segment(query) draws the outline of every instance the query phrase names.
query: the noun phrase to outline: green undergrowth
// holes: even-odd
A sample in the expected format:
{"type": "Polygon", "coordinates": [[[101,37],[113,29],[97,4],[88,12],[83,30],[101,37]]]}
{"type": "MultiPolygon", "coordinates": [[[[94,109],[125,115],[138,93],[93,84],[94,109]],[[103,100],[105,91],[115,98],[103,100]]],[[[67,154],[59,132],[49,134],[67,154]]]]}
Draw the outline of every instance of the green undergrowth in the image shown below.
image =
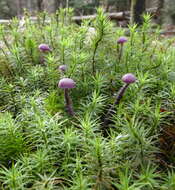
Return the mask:
{"type": "Polygon", "coordinates": [[[138,28],[136,25],[130,26],[128,40],[123,46],[123,50],[121,55],[121,47],[117,42],[118,38],[125,35],[124,29],[116,27],[107,17],[101,8],[98,8],[96,19],[84,21],[79,25],[72,21],[73,9],[59,9],[55,15],[49,15],[45,13],[38,13],[36,21],[32,21],[30,14],[26,12],[23,23],[15,17],[10,24],[5,26],[0,25],[0,38],[1,42],[0,57],[0,183],[0,189],[5,190],[59,190],[67,189],[74,190],[171,190],[175,190],[175,155],[174,151],[175,127],[175,54],[174,38],[161,38],[158,27],[154,32],[150,32],[151,24],[149,15],[144,15],[144,24],[138,28]],[[111,118],[111,123],[105,126],[103,122],[109,107],[115,100],[117,92],[124,85],[120,78],[127,73],[133,73],[137,79],[135,83],[130,85],[119,104],[115,107],[115,111],[111,118]],[[64,94],[63,89],[58,88],[58,81],[64,77],[72,78],[76,83],[76,88],[71,89],[70,93],[75,113],[74,117],[69,116],[65,110],[64,94]],[[41,43],[48,44],[51,49],[51,52],[42,52],[37,48],[41,43]],[[57,68],[61,65],[67,65],[67,70],[63,73],[57,68]]]}

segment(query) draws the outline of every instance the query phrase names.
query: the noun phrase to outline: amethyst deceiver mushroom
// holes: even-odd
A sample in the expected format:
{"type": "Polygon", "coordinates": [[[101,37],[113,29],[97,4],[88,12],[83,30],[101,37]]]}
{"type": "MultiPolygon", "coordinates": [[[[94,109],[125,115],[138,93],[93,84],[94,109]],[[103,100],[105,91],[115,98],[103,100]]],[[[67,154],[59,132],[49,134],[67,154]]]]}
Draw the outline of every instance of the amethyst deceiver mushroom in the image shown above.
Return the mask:
{"type": "Polygon", "coordinates": [[[132,82],[133,84],[136,80],[136,78],[132,73],[128,73],[124,75],[123,74],[122,80],[125,84],[124,85],[119,91],[115,102],[114,104],[116,105],[119,104],[119,103],[121,99],[124,94],[125,91],[132,82]]]}
{"type": "Polygon", "coordinates": [[[67,65],[60,65],[58,69],[63,72],[65,72],[67,69],[67,65]]]}
{"type": "Polygon", "coordinates": [[[124,83],[129,84],[134,83],[136,81],[136,77],[131,73],[126,73],[128,74],[123,75],[122,80],[124,83]]]}
{"type": "Polygon", "coordinates": [[[126,41],[127,43],[127,38],[123,36],[121,36],[117,41],[117,43],[123,45],[126,41]]]}
{"type": "Polygon", "coordinates": [[[49,46],[50,45],[44,44],[40,44],[38,47],[41,52],[50,52],[51,50],[49,46]]]}
{"type": "Polygon", "coordinates": [[[66,106],[66,109],[69,115],[74,116],[74,114],[75,114],[73,110],[72,103],[71,99],[69,95],[69,89],[75,88],[76,84],[72,79],[68,78],[64,78],[60,80],[58,84],[58,87],[64,89],[64,93],[66,106]]]}
{"type": "Polygon", "coordinates": [[[116,99],[114,103],[110,108],[107,113],[105,117],[104,124],[107,125],[110,121],[110,117],[114,111],[115,105],[117,105],[121,102],[120,101],[124,94],[126,89],[128,88],[128,86],[136,81],[136,77],[131,73],[128,73],[124,75],[123,74],[122,81],[125,83],[118,92],[116,99]]]}
{"type": "MultiPolygon", "coordinates": [[[[118,57],[118,59],[119,63],[120,63],[123,53],[123,47],[124,43],[128,42],[127,41],[127,38],[123,36],[121,37],[117,40],[117,42],[120,46],[118,57]]],[[[116,67],[115,70],[116,72],[116,67]]]]}

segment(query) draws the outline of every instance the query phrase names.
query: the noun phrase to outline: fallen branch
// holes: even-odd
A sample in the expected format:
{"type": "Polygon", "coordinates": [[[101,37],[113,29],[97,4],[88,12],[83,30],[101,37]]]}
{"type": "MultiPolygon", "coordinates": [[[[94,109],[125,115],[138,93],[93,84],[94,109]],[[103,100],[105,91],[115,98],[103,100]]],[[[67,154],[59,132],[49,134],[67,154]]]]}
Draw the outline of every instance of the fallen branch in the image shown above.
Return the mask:
{"type": "MultiPolygon", "coordinates": [[[[122,21],[125,20],[130,20],[130,11],[125,11],[123,12],[111,13],[107,13],[107,16],[112,20],[122,21]]],[[[82,20],[95,19],[97,15],[88,15],[86,16],[76,16],[72,17],[72,20],[76,22],[81,22],[82,20]]],[[[156,13],[157,8],[150,8],[146,10],[146,13],[152,14],[156,13]]]]}
{"type": "MultiPolygon", "coordinates": [[[[130,11],[124,11],[124,12],[108,13],[107,12],[107,16],[112,20],[115,20],[119,21],[128,20],[130,19],[130,11]]],[[[88,15],[84,16],[74,16],[73,15],[72,20],[79,23],[80,22],[83,20],[93,19],[91,20],[95,19],[97,15],[88,15]]],[[[146,12],[152,14],[156,13],[157,8],[149,8],[151,9],[147,9],[146,12]]],[[[0,24],[7,24],[11,22],[11,20],[7,20],[3,19],[4,20],[0,20],[0,24]]],[[[30,19],[35,22],[36,22],[37,18],[35,17],[31,17],[30,19]]],[[[45,21],[48,22],[49,22],[49,20],[45,21]]]]}
{"type": "Polygon", "coordinates": [[[11,22],[11,20],[7,20],[3,19],[4,20],[0,20],[0,24],[7,24],[11,22]]]}
{"type": "MultiPolygon", "coordinates": [[[[107,13],[107,16],[112,20],[123,20],[127,19],[128,15],[129,16],[127,12],[119,12],[117,13],[107,13]]],[[[84,20],[95,19],[97,15],[89,15],[85,16],[76,16],[72,17],[72,20],[76,22],[84,20]]]]}

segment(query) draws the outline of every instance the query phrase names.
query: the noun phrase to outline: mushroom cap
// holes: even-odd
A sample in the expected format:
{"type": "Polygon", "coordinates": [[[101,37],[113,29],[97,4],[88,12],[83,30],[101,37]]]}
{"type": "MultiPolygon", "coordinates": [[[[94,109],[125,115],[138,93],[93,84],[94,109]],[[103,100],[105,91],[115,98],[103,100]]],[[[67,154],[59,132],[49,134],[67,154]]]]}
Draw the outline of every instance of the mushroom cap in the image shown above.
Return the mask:
{"type": "Polygon", "coordinates": [[[71,88],[75,88],[76,83],[71,79],[69,78],[64,78],[60,80],[58,84],[59,89],[60,88],[67,89],[71,88]]]}
{"type": "Polygon", "coordinates": [[[123,36],[121,36],[117,41],[118,44],[122,44],[126,42],[127,42],[127,38],[123,36]]]}
{"type": "Polygon", "coordinates": [[[40,51],[45,52],[51,51],[50,47],[48,46],[50,45],[44,44],[40,44],[38,47],[40,51]]]}
{"type": "Polygon", "coordinates": [[[67,65],[60,65],[59,68],[59,70],[64,72],[65,71],[67,70],[67,65]]]}
{"type": "Polygon", "coordinates": [[[128,74],[123,75],[122,80],[124,82],[127,84],[134,83],[136,81],[136,77],[131,73],[126,73],[128,74]]]}

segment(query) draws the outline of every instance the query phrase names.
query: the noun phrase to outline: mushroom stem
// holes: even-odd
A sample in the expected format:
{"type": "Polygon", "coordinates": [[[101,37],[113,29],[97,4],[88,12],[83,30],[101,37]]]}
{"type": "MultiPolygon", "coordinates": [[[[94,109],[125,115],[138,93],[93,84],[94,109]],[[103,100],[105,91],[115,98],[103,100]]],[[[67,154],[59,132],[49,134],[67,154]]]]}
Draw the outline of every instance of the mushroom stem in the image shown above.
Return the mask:
{"type": "Polygon", "coordinates": [[[120,63],[123,53],[123,44],[120,45],[119,55],[118,60],[119,58],[119,63],[120,63]]]}
{"type": "Polygon", "coordinates": [[[120,101],[123,96],[125,91],[129,85],[130,84],[125,84],[119,91],[115,101],[114,104],[114,105],[118,105],[120,101]]]}
{"type": "Polygon", "coordinates": [[[64,89],[64,93],[66,105],[66,111],[68,112],[70,116],[74,116],[74,114],[75,114],[73,110],[72,103],[71,99],[69,95],[69,91],[66,87],[66,89],[64,89]]]}
{"type": "Polygon", "coordinates": [[[108,124],[110,122],[110,118],[109,118],[112,114],[113,112],[114,114],[114,109],[115,105],[118,105],[119,104],[121,99],[123,96],[125,91],[129,85],[130,84],[125,84],[119,91],[115,101],[114,103],[109,109],[105,117],[104,124],[108,124]]]}

